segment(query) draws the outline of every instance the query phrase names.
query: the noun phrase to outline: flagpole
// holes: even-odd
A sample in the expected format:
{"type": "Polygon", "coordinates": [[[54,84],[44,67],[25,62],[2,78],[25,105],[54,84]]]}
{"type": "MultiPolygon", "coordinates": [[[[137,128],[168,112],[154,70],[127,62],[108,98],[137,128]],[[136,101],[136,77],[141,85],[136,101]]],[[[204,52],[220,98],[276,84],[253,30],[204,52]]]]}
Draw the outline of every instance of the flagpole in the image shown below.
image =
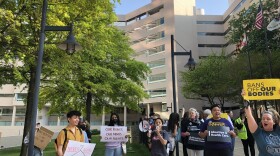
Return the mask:
{"type": "MultiPolygon", "coordinates": [[[[271,50],[269,48],[267,34],[267,29],[265,29],[266,27],[264,28],[262,25],[262,29],[264,29],[265,37],[266,50],[269,68],[270,79],[271,78],[273,77],[272,67],[271,54],[271,50]]],[[[273,103],[275,107],[276,111],[278,111],[278,107],[277,106],[276,100],[273,100],[273,103]]],[[[260,5],[261,9],[261,10],[263,13],[262,4],[261,0],[259,0],[260,5]]],[[[264,16],[262,16],[263,24],[264,25],[266,24],[264,18],[264,16]]],[[[267,105],[266,101],[264,101],[265,107],[266,111],[267,109],[267,105]]]]}
{"type": "MultiPolygon", "coordinates": [[[[267,30],[263,27],[261,28],[264,29],[265,35],[265,41],[267,54],[269,69],[270,78],[274,77],[273,76],[272,67],[271,55],[271,52],[269,48],[267,34],[267,30]]],[[[262,5],[262,1],[260,0],[259,1],[260,4],[259,4],[261,8],[262,13],[263,12],[262,5]]],[[[266,24],[264,18],[264,16],[262,16],[263,20],[262,18],[263,22],[263,25],[264,25],[266,24]]]]}
{"type": "MultiPolygon", "coordinates": [[[[247,53],[249,67],[250,79],[254,78],[253,77],[252,70],[251,60],[250,56],[250,52],[249,48],[246,49],[247,53]]],[[[254,113],[256,114],[254,114],[257,120],[258,123],[259,121],[257,113],[257,101],[255,100],[253,100],[254,104],[253,102],[255,112],[254,110],[254,113]]],[[[248,37],[246,31],[244,31],[244,35],[245,33],[247,47],[249,47],[249,42],[248,37]]]]}

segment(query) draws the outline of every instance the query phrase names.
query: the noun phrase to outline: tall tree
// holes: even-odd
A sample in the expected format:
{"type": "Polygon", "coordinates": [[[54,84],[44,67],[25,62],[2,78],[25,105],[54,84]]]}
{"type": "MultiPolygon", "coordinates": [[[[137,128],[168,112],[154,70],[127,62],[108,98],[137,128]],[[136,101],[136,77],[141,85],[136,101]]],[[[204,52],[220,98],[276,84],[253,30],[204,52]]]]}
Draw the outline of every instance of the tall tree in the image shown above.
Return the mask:
{"type": "Polygon", "coordinates": [[[223,52],[220,56],[213,54],[202,60],[198,65],[195,70],[191,71],[182,72],[181,74],[183,83],[182,89],[186,98],[191,98],[196,99],[205,100],[205,98],[209,101],[210,105],[217,104],[224,106],[225,101],[229,101],[229,100],[233,101],[236,95],[236,88],[231,87],[235,80],[231,78],[233,73],[229,72],[230,69],[233,62],[232,58],[225,56],[223,52]]]}
{"type": "MultiPolygon", "coordinates": [[[[41,81],[44,87],[50,90],[55,88],[53,94],[54,108],[71,108],[81,109],[87,92],[94,94],[103,100],[107,100],[111,96],[105,97],[109,93],[113,95],[109,80],[115,80],[113,84],[116,86],[117,81],[117,77],[122,77],[127,80],[120,89],[125,87],[136,92],[131,92],[130,97],[121,97],[120,100],[132,98],[129,104],[125,103],[132,108],[136,108],[135,103],[133,98],[142,98],[146,96],[138,80],[142,79],[148,69],[145,65],[130,59],[129,55],[133,51],[127,47],[127,39],[122,46],[123,35],[119,37],[122,33],[116,30],[112,25],[116,18],[113,8],[115,1],[106,0],[98,1],[100,0],[85,1],[87,0],[63,1],[49,0],[47,19],[47,25],[54,26],[64,26],[70,23],[74,23],[76,38],[82,45],[84,50],[71,56],[56,48],[53,43],[58,43],[66,38],[67,33],[63,32],[48,32],[46,38],[44,53],[41,81]],[[117,74],[111,71],[117,69],[127,69],[117,74]],[[133,71],[128,71],[135,69],[134,63],[140,67],[133,71]],[[112,65],[111,70],[107,70],[108,64],[112,65]],[[128,75],[132,73],[137,75],[134,76],[128,75]],[[114,63],[119,67],[114,67],[114,63]],[[106,50],[111,52],[107,54],[106,50]],[[59,91],[60,94],[54,94],[59,91]],[[62,99],[62,93],[65,93],[62,99]],[[56,103],[60,105],[56,107],[56,103]],[[107,93],[103,95],[102,92],[107,93]]],[[[25,137],[30,130],[33,104],[33,96],[35,77],[37,56],[42,8],[42,0],[36,0],[28,1],[24,0],[17,0],[13,1],[0,1],[1,14],[0,29],[1,60],[6,61],[0,65],[1,71],[5,71],[6,79],[1,78],[1,85],[8,82],[15,83],[25,83],[28,87],[25,124],[23,136],[25,137]]],[[[21,155],[26,155],[26,145],[22,144],[21,155]]]]}

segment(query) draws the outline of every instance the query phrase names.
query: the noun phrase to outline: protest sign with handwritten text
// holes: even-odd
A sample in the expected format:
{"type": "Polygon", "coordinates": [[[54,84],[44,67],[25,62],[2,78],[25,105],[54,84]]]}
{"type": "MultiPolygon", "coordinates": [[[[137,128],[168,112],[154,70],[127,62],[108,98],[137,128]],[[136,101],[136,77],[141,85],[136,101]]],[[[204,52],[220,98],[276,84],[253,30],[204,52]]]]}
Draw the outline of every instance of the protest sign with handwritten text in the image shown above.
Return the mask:
{"type": "Polygon", "coordinates": [[[44,150],[46,147],[51,141],[52,137],[54,134],[55,133],[50,130],[42,126],[41,126],[39,130],[36,133],[34,141],[34,145],[42,150],[44,150]]]}
{"type": "Polygon", "coordinates": [[[123,126],[101,126],[101,134],[100,134],[102,138],[101,139],[100,141],[103,142],[126,142],[127,140],[127,138],[125,137],[127,134],[127,127],[123,126]]]}
{"type": "Polygon", "coordinates": [[[97,144],[92,143],[76,142],[78,141],[69,140],[69,142],[65,151],[64,156],[91,156],[96,145],[97,144]]]}

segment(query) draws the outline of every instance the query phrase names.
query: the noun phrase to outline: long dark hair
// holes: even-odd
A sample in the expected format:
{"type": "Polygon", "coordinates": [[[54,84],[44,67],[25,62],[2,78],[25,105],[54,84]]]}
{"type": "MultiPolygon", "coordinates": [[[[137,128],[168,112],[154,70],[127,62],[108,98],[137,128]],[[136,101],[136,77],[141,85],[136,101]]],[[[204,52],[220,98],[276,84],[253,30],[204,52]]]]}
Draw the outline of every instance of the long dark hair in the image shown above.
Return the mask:
{"type": "Polygon", "coordinates": [[[117,123],[115,123],[119,126],[121,126],[120,119],[119,120],[119,115],[115,113],[111,113],[110,120],[110,121],[108,125],[109,126],[114,126],[115,124],[114,119],[113,121],[112,117],[114,114],[117,118],[117,123]]]}
{"type": "Polygon", "coordinates": [[[169,117],[168,123],[167,127],[169,132],[170,131],[173,132],[175,128],[175,124],[178,128],[179,122],[179,114],[177,113],[171,113],[169,117]]]}

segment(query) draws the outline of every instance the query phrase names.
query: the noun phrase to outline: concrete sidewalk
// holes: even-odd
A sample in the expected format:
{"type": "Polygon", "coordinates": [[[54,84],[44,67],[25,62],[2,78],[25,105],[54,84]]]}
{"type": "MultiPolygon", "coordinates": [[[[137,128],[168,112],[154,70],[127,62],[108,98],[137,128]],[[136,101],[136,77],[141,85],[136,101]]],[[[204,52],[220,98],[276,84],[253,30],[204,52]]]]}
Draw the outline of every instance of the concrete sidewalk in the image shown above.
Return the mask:
{"type": "MultiPolygon", "coordinates": [[[[234,156],[243,156],[245,155],[243,150],[243,146],[241,140],[238,138],[237,137],[235,141],[234,156]]],[[[179,156],[183,156],[183,147],[181,143],[179,143],[179,156]]],[[[259,153],[257,147],[255,143],[255,156],[258,156],[259,153]]],[[[176,156],[175,152],[174,155],[175,156],[176,156]]],[[[250,152],[249,153],[250,155],[250,152]]]]}

